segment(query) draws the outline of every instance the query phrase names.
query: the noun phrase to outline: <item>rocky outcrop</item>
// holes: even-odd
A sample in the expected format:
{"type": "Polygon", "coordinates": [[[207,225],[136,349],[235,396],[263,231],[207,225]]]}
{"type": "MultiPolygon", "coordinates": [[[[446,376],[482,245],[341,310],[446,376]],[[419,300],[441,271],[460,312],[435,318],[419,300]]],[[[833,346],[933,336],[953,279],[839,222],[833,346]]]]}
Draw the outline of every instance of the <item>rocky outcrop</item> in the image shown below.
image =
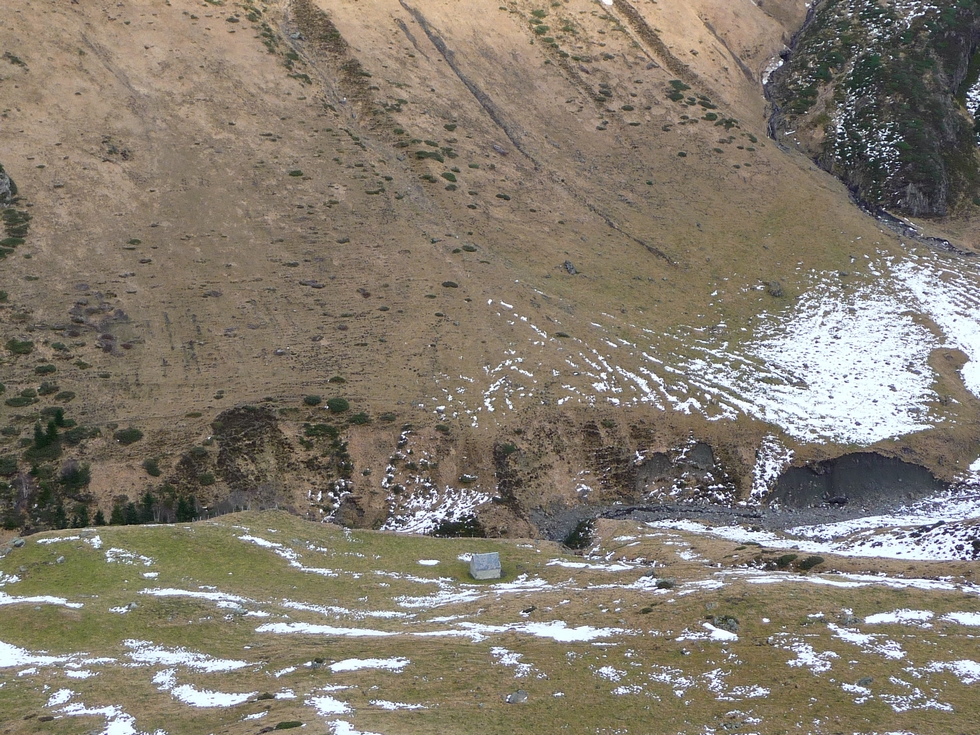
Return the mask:
{"type": "Polygon", "coordinates": [[[948,489],[948,484],[939,481],[924,467],[872,452],[858,452],[801,467],[793,467],[780,476],[769,498],[769,505],[793,509],[801,509],[822,505],[866,505],[870,507],[891,507],[941,492],[948,489]]]}
{"type": "Polygon", "coordinates": [[[17,194],[17,188],[15,183],[5,171],[0,164],[0,206],[5,206],[9,204],[17,194]]]}
{"type": "Polygon", "coordinates": [[[979,69],[970,64],[980,41],[980,5],[974,3],[923,5],[873,0],[824,0],[797,37],[786,62],[772,77],[767,90],[774,107],[773,134],[779,142],[793,141],[824,169],[839,177],[866,204],[915,216],[944,216],[977,194],[980,164],[974,120],[962,102],[979,69]]]}

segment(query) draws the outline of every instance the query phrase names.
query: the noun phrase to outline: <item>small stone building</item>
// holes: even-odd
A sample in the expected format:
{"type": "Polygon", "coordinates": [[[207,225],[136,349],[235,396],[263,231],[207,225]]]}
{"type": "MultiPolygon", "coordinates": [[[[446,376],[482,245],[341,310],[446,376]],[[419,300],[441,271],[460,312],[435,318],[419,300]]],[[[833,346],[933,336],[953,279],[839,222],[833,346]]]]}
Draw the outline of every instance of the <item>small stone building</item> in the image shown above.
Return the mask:
{"type": "Polygon", "coordinates": [[[501,578],[501,566],[498,552],[489,552],[491,553],[472,554],[470,564],[470,573],[473,578],[480,580],[501,578]]]}

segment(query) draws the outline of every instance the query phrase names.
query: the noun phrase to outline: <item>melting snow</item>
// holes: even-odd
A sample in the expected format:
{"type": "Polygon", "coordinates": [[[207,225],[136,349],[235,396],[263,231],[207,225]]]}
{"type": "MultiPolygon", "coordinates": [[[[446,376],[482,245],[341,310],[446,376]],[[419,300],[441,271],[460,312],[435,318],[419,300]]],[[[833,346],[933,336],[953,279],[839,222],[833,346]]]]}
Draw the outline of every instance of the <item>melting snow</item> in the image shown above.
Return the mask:
{"type": "Polygon", "coordinates": [[[44,595],[38,596],[15,597],[0,591],[0,606],[19,604],[49,604],[62,606],[75,609],[83,607],[83,603],[77,603],[69,602],[64,598],[44,595]]]}
{"type": "Polygon", "coordinates": [[[934,616],[933,611],[923,610],[900,609],[892,612],[873,614],[865,617],[865,624],[915,624],[925,627],[929,627],[928,621],[932,620],[934,616]]]}
{"type": "Polygon", "coordinates": [[[178,665],[205,672],[224,672],[236,670],[249,666],[249,662],[238,660],[218,659],[202,653],[195,652],[182,648],[168,648],[156,645],[150,642],[133,639],[124,640],[124,645],[131,650],[128,655],[135,663],[148,665],[159,664],[167,666],[173,666],[178,665]]]}
{"type": "Polygon", "coordinates": [[[363,669],[378,669],[399,672],[410,663],[409,659],[397,657],[386,659],[346,659],[330,665],[329,668],[333,673],[355,671],[363,669]]]}

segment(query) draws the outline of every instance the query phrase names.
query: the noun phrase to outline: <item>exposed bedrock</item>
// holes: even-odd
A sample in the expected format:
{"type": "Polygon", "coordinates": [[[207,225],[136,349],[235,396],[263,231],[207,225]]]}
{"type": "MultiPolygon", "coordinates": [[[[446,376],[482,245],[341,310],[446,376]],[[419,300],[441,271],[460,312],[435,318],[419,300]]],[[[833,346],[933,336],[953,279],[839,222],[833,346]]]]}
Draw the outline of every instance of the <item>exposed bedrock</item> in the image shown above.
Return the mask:
{"type": "Polygon", "coordinates": [[[769,498],[769,505],[793,509],[801,509],[824,504],[841,505],[858,505],[874,507],[893,506],[907,501],[911,501],[946,490],[950,485],[937,479],[925,467],[871,452],[859,452],[804,466],[791,468],[780,476],[769,498]]]}

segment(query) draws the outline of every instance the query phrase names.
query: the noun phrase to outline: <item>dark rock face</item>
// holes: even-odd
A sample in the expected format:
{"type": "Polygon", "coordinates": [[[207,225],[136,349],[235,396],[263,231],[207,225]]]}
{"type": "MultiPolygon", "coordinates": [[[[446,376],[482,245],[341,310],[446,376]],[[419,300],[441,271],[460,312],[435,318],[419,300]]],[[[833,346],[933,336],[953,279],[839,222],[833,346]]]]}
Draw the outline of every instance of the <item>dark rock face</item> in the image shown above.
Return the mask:
{"type": "Polygon", "coordinates": [[[802,509],[823,504],[838,505],[879,505],[914,500],[946,490],[948,485],[936,479],[924,467],[870,452],[860,452],[807,466],[790,468],[779,478],[769,500],[769,504],[792,509],[802,509]]]}
{"type": "Polygon", "coordinates": [[[17,194],[17,188],[15,184],[9,176],[0,165],[0,206],[8,205],[17,194]]]}
{"type": "Polygon", "coordinates": [[[818,165],[842,179],[864,204],[917,216],[942,216],[977,192],[980,164],[973,110],[965,110],[962,103],[968,88],[977,81],[977,66],[970,63],[980,40],[980,3],[971,1],[942,3],[914,10],[875,0],[823,0],[798,36],[786,64],[774,74],[766,92],[776,108],[771,127],[776,141],[795,141],[818,165]]]}

